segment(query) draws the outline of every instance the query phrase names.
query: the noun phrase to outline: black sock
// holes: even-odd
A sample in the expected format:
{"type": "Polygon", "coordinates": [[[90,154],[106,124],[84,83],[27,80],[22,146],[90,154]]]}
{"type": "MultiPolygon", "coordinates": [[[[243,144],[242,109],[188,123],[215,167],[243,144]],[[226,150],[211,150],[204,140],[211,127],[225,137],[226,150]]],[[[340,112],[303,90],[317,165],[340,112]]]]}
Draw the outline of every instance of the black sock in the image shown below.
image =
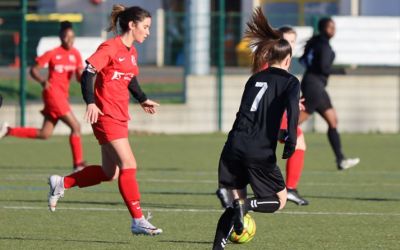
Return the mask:
{"type": "Polygon", "coordinates": [[[234,212],[233,208],[227,208],[223,214],[221,216],[218,222],[217,228],[216,230],[215,237],[213,245],[213,250],[221,250],[225,248],[227,241],[228,238],[233,228],[233,220],[234,212]]]}
{"type": "Polygon", "coordinates": [[[246,208],[246,212],[251,210],[252,211],[256,212],[269,213],[273,213],[278,210],[280,206],[280,202],[278,198],[276,197],[266,197],[264,198],[249,198],[245,200],[246,208]]]}
{"type": "Polygon", "coordinates": [[[341,142],[339,133],[338,133],[336,128],[329,128],[328,131],[328,138],[335,155],[337,163],[339,163],[345,158],[342,152],[341,147],[341,142]]]}

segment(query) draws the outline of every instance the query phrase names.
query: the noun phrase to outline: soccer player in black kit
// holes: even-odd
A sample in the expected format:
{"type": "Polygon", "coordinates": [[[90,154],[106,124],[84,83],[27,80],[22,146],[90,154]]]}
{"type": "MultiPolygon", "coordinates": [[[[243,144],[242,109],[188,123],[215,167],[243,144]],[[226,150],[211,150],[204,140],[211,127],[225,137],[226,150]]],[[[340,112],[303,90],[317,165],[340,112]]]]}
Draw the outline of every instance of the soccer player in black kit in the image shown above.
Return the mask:
{"type": "Polygon", "coordinates": [[[328,41],[335,35],[335,22],[330,18],[322,18],[319,22],[318,26],[319,34],[311,38],[306,44],[303,56],[299,60],[306,68],[302,81],[301,86],[302,93],[305,100],[304,102],[305,110],[300,113],[300,123],[308,119],[316,110],[327,123],[328,127],[327,135],[331,146],[335,155],[338,170],[344,170],[355,166],[360,162],[360,158],[346,158],[342,152],[340,136],[337,130],[337,117],[336,112],[331,103],[330,97],[325,89],[327,85],[329,75],[336,73],[344,73],[342,69],[336,69],[332,67],[335,55],[328,41]]]}
{"type": "Polygon", "coordinates": [[[287,72],[291,61],[292,51],[289,42],[282,38],[280,33],[271,27],[262,12],[261,8],[257,8],[254,13],[252,19],[247,25],[246,36],[250,40],[250,44],[254,49],[253,74],[246,83],[238,113],[222,152],[219,165],[219,186],[231,191],[234,199],[233,207],[227,207],[218,222],[213,246],[214,250],[224,248],[228,237],[233,230],[238,234],[242,234],[243,228],[244,215],[251,210],[256,212],[271,213],[283,208],[286,204],[287,196],[284,179],[279,168],[276,163],[277,159],[275,154],[282,115],[287,109],[288,129],[282,158],[287,159],[293,154],[296,144],[298,119],[299,115],[299,98],[300,84],[296,77],[287,72]],[[246,198],[242,191],[249,183],[256,197],[246,198]],[[268,62],[269,68],[260,71],[268,62]]]}

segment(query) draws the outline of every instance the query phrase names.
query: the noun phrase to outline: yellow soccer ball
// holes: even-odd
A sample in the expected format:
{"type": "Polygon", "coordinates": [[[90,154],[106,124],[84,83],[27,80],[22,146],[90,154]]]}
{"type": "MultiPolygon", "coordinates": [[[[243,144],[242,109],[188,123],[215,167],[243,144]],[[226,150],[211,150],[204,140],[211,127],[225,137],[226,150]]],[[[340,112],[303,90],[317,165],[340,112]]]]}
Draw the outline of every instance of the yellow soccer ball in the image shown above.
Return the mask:
{"type": "Polygon", "coordinates": [[[246,243],[250,241],[254,238],[256,231],[256,225],[254,220],[249,214],[245,214],[247,215],[244,218],[244,229],[242,233],[243,234],[238,235],[233,231],[229,237],[229,240],[234,243],[240,243],[238,244],[246,243]]]}

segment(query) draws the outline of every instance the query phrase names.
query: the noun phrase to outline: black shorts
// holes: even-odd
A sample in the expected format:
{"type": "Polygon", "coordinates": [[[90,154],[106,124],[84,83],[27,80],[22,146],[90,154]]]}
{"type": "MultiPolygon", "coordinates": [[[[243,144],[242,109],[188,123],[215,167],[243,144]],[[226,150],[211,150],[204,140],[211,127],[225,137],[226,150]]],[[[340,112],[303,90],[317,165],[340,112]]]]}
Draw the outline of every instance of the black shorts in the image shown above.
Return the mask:
{"type": "Polygon", "coordinates": [[[305,98],[304,105],[308,114],[312,114],[316,111],[321,115],[327,110],[333,107],[331,103],[330,97],[325,88],[326,82],[314,75],[305,75],[302,84],[302,90],[303,98],[305,98]]]}
{"type": "Polygon", "coordinates": [[[254,193],[255,197],[259,198],[273,196],[277,193],[285,189],[285,183],[281,171],[277,165],[272,169],[257,165],[251,164],[246,161],[229,159],[225,157],[221,156],[219,164],[218,176],[219,180],[219,186],[229,189],[244,189],[249,183],[254,193]]]}

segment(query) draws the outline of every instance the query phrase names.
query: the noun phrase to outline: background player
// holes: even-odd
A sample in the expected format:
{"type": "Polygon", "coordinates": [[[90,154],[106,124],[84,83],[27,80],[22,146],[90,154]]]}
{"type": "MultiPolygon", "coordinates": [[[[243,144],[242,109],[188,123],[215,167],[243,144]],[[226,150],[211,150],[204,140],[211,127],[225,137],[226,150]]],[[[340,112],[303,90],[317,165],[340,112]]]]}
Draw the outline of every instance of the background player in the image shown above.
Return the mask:
{"type": "Polygon", "coordinates": [[[360,158],[350,158],[346,159],[342,151],[340,136],[337,130],[338,119],[336,112],[331,103],[330,97],[325,89],[327,85],[329,75],[338,71],[343,74],[343,70],[336,70],[332,67],[335,55],[328,41],[335,35],[336,30],[334,21],[330,18],[322,18],[318,24],[319,34],[311,38],[306,44],[303,56],[300,58],[300,62],[306,67],[301,86],[303,96],[305,100],[304,104],[306,109],[300,113],[300,124],[306,120],[316,111],[321,115],[328,125],[328,138],[335,155],[338,170],[344,170],[355,166],[360,162],[360,158]]]}
{"type": "Polygon", "coordinates": [[[114,5],[111,15],[111,24],[108,30],[117,33],[117,25],[122,34],[108,40],[101,44],[95,53],[87,59],[87,67],[82,76],[82,93],[87,106],[85,117],[91,124],[95,135],[101,146],[102,166],[96,165],[87,167],[80,171],[64,177],[54,175],[49,178],[50,191],[49,196],[49,209],[54,212],[59,198],[63,197],[64,190],[77,186],[82,188],[99,184],[104,181],[112,180],[114,176],[118,176],[119,191],[132,217],[132,225],[131,230],[133,234],[157,235],[163,231],[154,226],[143,216],[140,204],[140,195],[136,175],[137,164],[128,140],[128,120],[130,119],[128,109],[130,96],[129,90],[147,113],[153,114],[156,112],[155,108],[158,104],[148,99],[141,89],[136,78],[140,72],[137,63],[137,54],[134,42],[142,43],[150,33],[151,17],[149,12],[137,6],[126,8],[121,5],[114,5]],[[93,87],[95,77],[96,81],[93,87]]]}
{"type": "Polygon", "coordinates": [[[8,127],[8,124],[3,124],[0,133],[0,138],[3,136],[10,136],[23,138],[40,139],[48,139],[52,134],[58,120],[62,121],[72,130],[69,138],[73,159],[73,164],[74,170],[81,170],[84,166],[81,138],[80,125],[72,111],[69,102],[69,86],[71,77],[75,73],[76,78],[79,82],[83,68],[81,55],[78,50],[73,47],[75,35],[71,23],[66,21],[60,23],[59,35],[61,42],[60,46],[51,50],[36,58],[36,64],[31,68],[30,73],[33,79],[34,79],[43,86],[42,96],[44,103],[44,108],[41,112],[45,118],[41,129],[26,127],[8,127]],[[40,75],[40,69],[48,66],[49,75],[47,80],[40,75]]]}
{"type": "MultiPolygon", "coordinates": [[[[300,180],[300,179],[304,165],[304,159],[306,148],[306,144],[304,135],[302,130],[299,125],[297,128],[297,140],[295,152],[293,154],[286,162],[286,175],[287,199],[293,202],[298,205],[307,205],[310,203],[305,199],[298,193],[297,186],[300,180]]],[[[295,50],[297,35],[296,31],[292,27],[284,26],[279,28],[283,38],[289,42],[291,46],[293,51],[295,50]]],[[[280,135],[285,135],[287,130],[287,122],[286,113],[282,118],[281,126],[280,131],[280,135]]],[[[301,111],[304,107],[302,104],[300,109],[301,111]]]]}
{"type": "Polygon", "coordinates": [[[221,249],[225,247],[227,238],[233,229],[238,234],[242,234],[243,226],[243,216],[250,210],[258,212],[272,213],[285,206],[287,197],[285,185],[280,169],[276,164],[276,149],[281,119],[285,109],[287,110],[288,126],[288,132],[282,157],[287,160],[295,150],[297,134],[297,127],[299,112],[299,98],[300,84],[296,77],[287,72],[291,61],[292,50],[289,42],[282,38],[280,33],[271,27],[262,12],[261,8],[257,8],[251,20],[247,25],[246,37],[250,39],[251,46],[255,48],[253,60],[253,74],[246,84],[237,116],[221,154],[219,166],[219,186],[223,187],[232,192],[234,200],[233,207],[228,207],[219,219],[212,249],[221,249]],[[247,199],[241,192],[249,183],[256,197],[247,199]],[[268,69],[260,71],[267,62],[269,66],[268,69]]]}

